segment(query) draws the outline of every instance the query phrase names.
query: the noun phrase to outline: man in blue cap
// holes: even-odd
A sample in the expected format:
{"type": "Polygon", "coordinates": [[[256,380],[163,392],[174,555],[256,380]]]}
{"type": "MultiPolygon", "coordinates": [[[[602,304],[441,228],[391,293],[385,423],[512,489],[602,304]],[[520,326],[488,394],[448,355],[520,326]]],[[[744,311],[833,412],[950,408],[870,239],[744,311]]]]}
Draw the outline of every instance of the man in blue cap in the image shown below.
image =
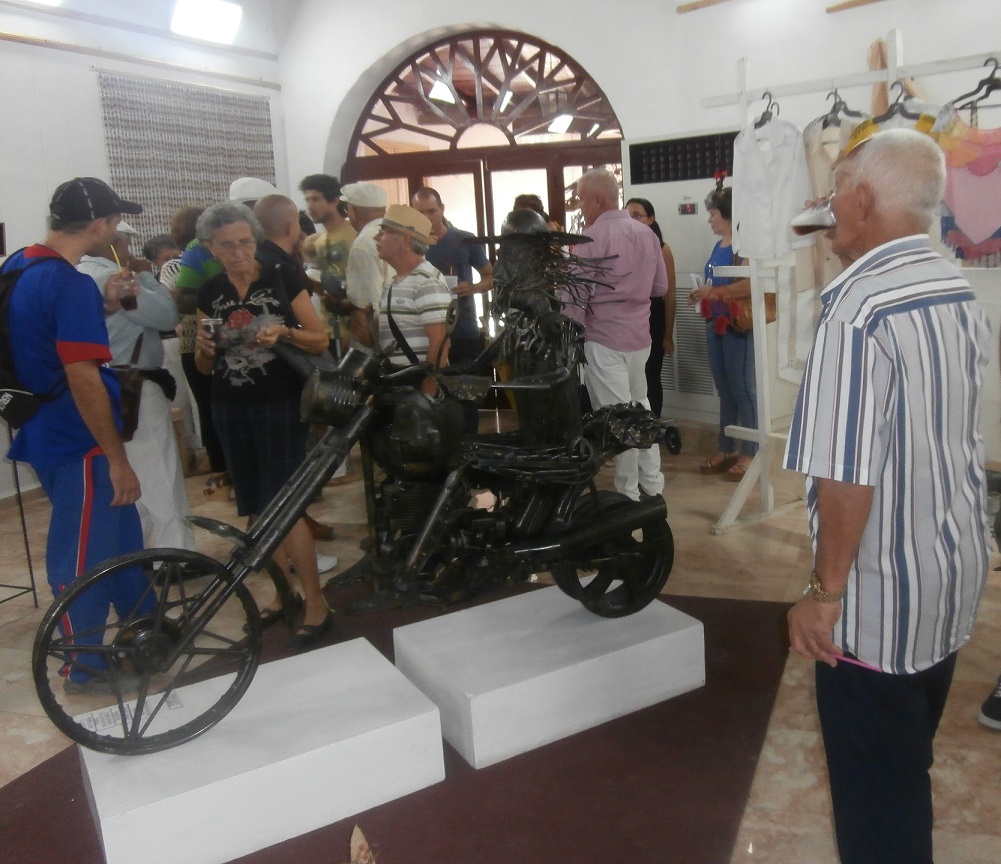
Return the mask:
{"type": "MultiPolygon", "coordinates": [[[[52,506],[46,561],[49,583],[55,597],[91,567],[113,556],[143,549],[140,519],[135,504],[143,490],[128,460],[120,434],[119,389],[114,372],[105,365],[112,359],[105,319],[104,300],[93,278],[74,269],[83,256],[105,247],[115,235],[123,214],[141,214],[141,205],[121,198],[102,180],[83,176],[59,185],[50,202],[49,231],[44,240],[15,253],[4,264],[3,271],[24,269],[11,293],[8,324],[15,367],[22,384],[32,392],[53,395],[18,431],[7,457],[31,464],[52,506]]],[[[123,571],[109,596],[87,591],[60,624],[67,639],[79,632],[78,644],[99,642],[112,602],[120,609],[133,606],[148,584],[141,570],[123,571]]],[[[82,654],[64,669],[67,694],[115,693],[100,654],[82,654]]]]}

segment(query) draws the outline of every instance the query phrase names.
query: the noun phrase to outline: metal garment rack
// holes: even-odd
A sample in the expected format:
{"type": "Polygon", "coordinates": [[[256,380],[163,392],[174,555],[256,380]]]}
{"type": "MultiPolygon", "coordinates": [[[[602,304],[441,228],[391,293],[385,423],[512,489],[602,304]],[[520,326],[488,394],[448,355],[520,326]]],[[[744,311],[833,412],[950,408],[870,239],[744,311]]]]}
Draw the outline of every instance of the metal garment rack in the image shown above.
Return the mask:
{"type": "MultiPolygon", "coordinates": [[[[773,431],[769,377],[766,373],[768,346],[762,286],[759,276],[763,269],[794,263],[792,255],[782,261],[750,259],[748,266],[714,268],[719,275],[741,278],[750,277],[751,289],[757,400],[758,429],[735,426],[728,426],[725,432],[733,438],[757,441],[758,452],[710,532],[716,535],[759,522],[771,516],[802,504],[800,500],[775,508],[772,478],[772,447],[787,440],[787,433],[773,431]],[[741,512],[756,484],[760,487],[761,511],[741,518],[741,512]]],[[[897,80],[976,69],[1001,56],[1001,51],[913,65],[903,65],[903,38],[900,30],[894,29],[887,34],[887,69],[820,79],[785,85],[748,86],[748,60],[742,57],[737,63],[738,90],[734,93],[702,99],[702,107],[740,106],[742,125],[747,122],[750,103],[761,100],[766,92],[774,99],[786,96],[825,92],[852,86],[885,83],[888,88],[897,80]]]]}
{"type": "MultiPolygon", "coordinates": [[[[32,596],[35,608],[38,609],[38,596],[32,561],[22,494],[17,466],[17,462],[11,461],[11,468],[14,481],[16,498],[21,524],[23,540],[28,571],[29,585],[24,585],[0,583],[0,590],[6,596],[0,597],[0,604],[30,593],[32,596]],[[13,592],[8,595],[8,591],[13,592]]],[[[12,443],[12,432],[8,426],[8,436],[12,443]]]]}

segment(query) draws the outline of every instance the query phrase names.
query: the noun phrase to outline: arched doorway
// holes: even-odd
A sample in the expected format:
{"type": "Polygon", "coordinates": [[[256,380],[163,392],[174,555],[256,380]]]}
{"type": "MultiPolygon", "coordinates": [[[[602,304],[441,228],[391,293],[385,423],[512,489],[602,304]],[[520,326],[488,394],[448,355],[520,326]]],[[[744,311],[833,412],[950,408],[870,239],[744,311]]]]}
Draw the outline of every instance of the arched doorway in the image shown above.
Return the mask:
{"type": "Polygon", "coordinates": [[[550,44],[513,31],[477,30],[445,37],[412,54],[387,76],[363,109],[353,132],[342,174],[343,179],[379,181],[389,187],[391,199],[403,203],[423,184],[437,188],[446,204],[451,222],[480,234],[496,231],[516,194],[531,192],[540,195],[551,216],[562,224],[573,208],[568,191],[580,173],[593,166],[619,166],[621,131],[616,116],[603,92],[579,64],[550,44]]]}

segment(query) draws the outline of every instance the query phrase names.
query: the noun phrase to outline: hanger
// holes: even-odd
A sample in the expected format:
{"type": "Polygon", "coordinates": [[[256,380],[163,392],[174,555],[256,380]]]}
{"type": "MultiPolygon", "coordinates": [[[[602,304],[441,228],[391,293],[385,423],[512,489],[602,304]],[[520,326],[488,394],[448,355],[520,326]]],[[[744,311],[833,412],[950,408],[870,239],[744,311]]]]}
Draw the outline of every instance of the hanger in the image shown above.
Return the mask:
{"type": "Polygon", "coordinates": [[[994,91],[1001,89],[1001,79],[997,75],[1000,63],[996,58],[990,57],[982,65],[994,64],[988,76],[980,81],[975,89],[952,100],[952,104],[961,109],[970,108],[990,95],[994,91]],[[965,104],[958,104],[964,100],[971,100],[965,104]]]}
{"type": "Polygon", "coordinates": [[[906,102],[910,97],[906,94],[906,90],[903,81],[899,79],[892,83],[891,88],[891,94],[894,88],[899,88],[899,92],[885,113],[877,117],[873,117],[873,122],[878,125],[898,114],[908,119],[917,120],[921,115],[909,110],[906,106],[906,102]]]}
{"type": "Polygon", "coordinates": [[[779,114],[779,106],[777,102],[773,101],[772,94],[768,91],[764,91],[761,100],[767,99],[767,106],[760,116],[754,122],[754,128],[759,129],[771,121],[771,119],[779,114]]]}
{"type": "Polygon", "coordinates": [[[831,108],[823,119],[823,123],[824,129],[831,125],[840,127],[841,116],[861,119],[868,116],[862,112],[856,111],[848,107],[848,106],[841,97],[836,87],[834,90],[828,93],[827,98],[833,97],[834,101],[831,108]]]}

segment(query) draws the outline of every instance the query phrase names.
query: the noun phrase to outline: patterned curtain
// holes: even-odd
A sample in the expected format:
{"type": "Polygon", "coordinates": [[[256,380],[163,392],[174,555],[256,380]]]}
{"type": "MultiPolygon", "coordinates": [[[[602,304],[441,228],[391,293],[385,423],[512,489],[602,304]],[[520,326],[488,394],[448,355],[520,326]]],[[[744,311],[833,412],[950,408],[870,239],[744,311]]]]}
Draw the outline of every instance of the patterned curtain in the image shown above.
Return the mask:
{"type": "Polygon", "coordinates": [[[212,88],[159,79],[98,71],[98,75],[110,173],[109,182],[120,195],[143,204],[144,212],[127,220],[140,234],[140,243],[154,235],[167,232],[172,215],[183,205],[206,205],[227,200],[230,182],[244,175],[275,183],[274,155],[269,99],[212,88]]]}

